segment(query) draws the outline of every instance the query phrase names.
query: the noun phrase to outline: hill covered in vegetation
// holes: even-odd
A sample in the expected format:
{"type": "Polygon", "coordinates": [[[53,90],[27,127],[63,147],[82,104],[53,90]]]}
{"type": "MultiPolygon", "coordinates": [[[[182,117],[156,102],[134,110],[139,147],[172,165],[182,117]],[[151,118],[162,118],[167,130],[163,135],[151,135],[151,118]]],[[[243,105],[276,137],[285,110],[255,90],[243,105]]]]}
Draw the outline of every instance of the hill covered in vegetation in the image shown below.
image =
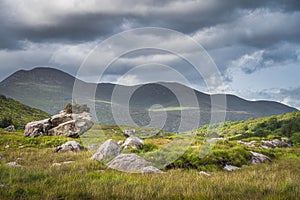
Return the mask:
{"type": "Polygon", "coordinates": [[[29,122],[39,120],[46,118],[50,116],[49,114],[41,110],[30,107],[3,95],[0,95],[0,128],[4,128],[10,125],[14,125],[16,129],[17,128],[24,128],[25,125],[29,122]]]}

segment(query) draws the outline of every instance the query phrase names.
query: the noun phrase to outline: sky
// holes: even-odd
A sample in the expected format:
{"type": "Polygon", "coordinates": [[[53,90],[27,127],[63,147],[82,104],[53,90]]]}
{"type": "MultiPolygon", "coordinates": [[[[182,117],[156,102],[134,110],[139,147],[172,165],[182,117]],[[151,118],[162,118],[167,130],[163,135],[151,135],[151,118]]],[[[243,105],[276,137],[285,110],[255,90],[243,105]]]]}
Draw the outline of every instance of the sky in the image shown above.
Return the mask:
{"type": "MultiPolygon", "coordinates": [[[[51,67],[59,69],[76,76],[79,69],[90,54],[97,46],[117,34],[137,28],[158,27],[184,34],[202,46],[217,67],[222,81],[222,87],[206,89],[202,79],[198,77],[188,63],[169,52],[159,50],[147,49],[131,52],[117,59],[106,72],[102,81],[130,85],[160,81],[170,81],[175,82],[179,80],[172,69],[175,69],[188,80],[191,86],[204,92],[217,93],[231,93],[250,100],[274,100],[300,109],[300,0],[262,0],[258,1],[248,0],[155,0],[130,0],[126,1],[116,0],[91,0],[87,1],[77,0],[62,1],[58,0],[26,0],[1,0],[0,5],[0,81],[19,69],[32,69],[36,67],[51,67]]],[[[184,39],[175,35],[162,35],[155,32],[151,32],[141,35],[131,35],[130,38],[137,38],[133,43],[137,46],[145,46],[151,43],[162,44],[169,49],[176,49],[184,55],[193,56],[195,51],[184,39]]],[[[106,61],[118,52],[127,48],[129,44],[124,42],[112,41],[108,49],[92,61],[102,62],[106,61]]],[[[93,66],[85,69],[85,76],[81,78],[90,82],[97,81],[97,75],[93,66]]]]}

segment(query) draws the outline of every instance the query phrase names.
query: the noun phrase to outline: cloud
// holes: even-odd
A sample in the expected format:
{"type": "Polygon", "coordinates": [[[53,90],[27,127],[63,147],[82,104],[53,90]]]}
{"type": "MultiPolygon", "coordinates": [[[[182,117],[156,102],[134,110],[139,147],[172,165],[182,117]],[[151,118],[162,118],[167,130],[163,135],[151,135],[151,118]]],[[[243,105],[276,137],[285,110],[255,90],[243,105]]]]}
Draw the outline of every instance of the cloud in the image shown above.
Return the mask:
{"type": "Polygon", "coordinates": [[[245,73],[250,74],[260,69],[268,67],[273,67],[282,66],[286,65],[290,63],[297,62],[298,58],[298,54],[297,49],[299,49],[299,46],[292,44],[284,43],[286,44],[283,44],[277,45],[265,50],[259,50],[252,52],[254,53],[246,54],[235,60],[231,61],[230,65],[229,63],[229,69],[230,67],[237,68],[241,68],[245,73]]]}

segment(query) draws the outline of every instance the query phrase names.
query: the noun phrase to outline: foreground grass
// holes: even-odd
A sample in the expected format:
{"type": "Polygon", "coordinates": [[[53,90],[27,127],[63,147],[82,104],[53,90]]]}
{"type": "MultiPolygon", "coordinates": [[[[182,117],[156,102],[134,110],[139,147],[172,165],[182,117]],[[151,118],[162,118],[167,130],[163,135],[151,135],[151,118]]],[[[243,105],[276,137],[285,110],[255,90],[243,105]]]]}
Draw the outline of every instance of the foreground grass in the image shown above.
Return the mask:
{"type": "Polygon", "coordinates": [[[163,174],[129,174],[109,169],[99,162],[89,159],[92,154],[88,151],[84,151],[77,153],[52,153],[53,148],[57,145],[66,142],[67,138],[53,137],[25,139],[20,132],[12,133],[1,132],[0,137],[0,153],[1,157],[0,162],[0,199],[298,199],[300,195],[300,158],[298,149],[290,150],[283,154],[279,159],[275,159],[272,163],[242,167],[241,169],[233,172],[227,172],[220,170],[212,172],[212,177],[206,177],[198,174],[198,170],[184,170],[176,169],[170,170],[163,174]],[[15,160],[21,167],[12,167],[4,164],[15,160]],[[60,163],[66,161],[75,161],[72,163],[59,166],[51,166],[55,163],[60,163]]]}

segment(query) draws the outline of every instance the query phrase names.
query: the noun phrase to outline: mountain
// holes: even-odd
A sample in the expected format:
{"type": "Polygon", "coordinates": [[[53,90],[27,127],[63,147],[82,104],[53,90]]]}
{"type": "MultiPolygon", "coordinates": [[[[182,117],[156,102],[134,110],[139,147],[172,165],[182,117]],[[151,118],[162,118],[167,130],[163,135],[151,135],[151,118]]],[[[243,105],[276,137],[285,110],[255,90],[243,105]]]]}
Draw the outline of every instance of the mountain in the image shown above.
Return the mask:
{"type": "Polygon", "coordinates": [[[49,114],[43,111],[38,109],[32,108],[19,102],[7,97],[3,95],[0,95],[0,127],[4,128],[10,125],[14,125],[17,128],[24,128],[25,125],[29,122],[44,119],[50,116],[49,114]]]}
{"type": "MultiPolygon", "coordinates": [[[[112,114],[111,107],[112,103],[111,97],[114,89],[117,88],[125,95],[135,88],[135,92],[130,96],[129,105],[129,110],[134,122],[139,125],[144,126],[150,123],[151,119],[151,113],[157,116],[162,116],[162,109],[157,107],[150,107],[156,103],[166,108],[167,112],[166,122],[163,128],[169,131],[176,131],[179,127],[182,113],[187,112],[191,116],[187,123],[186,129],[193,124],[193,116],[200,115],[200,125],[206,124],[210,122],[211,114],[211,97],[218,97],[219,94],[211,96],[177,83],[152,83],[143,85],[129,86],[116,85],[108,83],[102,83],[98,85],[77,80],[80,86],[85,87],[92,86],[96,88],[95,99],[86,96],[88,103],[94,101],[98,119],[102,124],[111,124],[115,123],[112,114]],[[176,96],[185,97],[195,93],[199,105],[195,106],[190,102],[185,102],[185,108],[181,107],[176,96]],[[177,91],[176,95],[167,88],[172,88],[177,91]]],[[[16,72],[4,80],[0,84],[0,93],[4,94],[30,106],[43,110],[54,115],[68,103],[72,101],[73,86],[76,78],[66,73],[56,69],[48,68],[36,68],[28,71],[21,70],[16,72]]],[[[226,121],[237,121],[267,116],[287,113],[297,111],[296,109],[277,102],[269,101],[248,101],[233,95],[226,95],[227,103],[227,108],[216,103],[217,112],[223,113],[226,112],[226,121]]],[[[125,108],[122,96],[114,100],[114,105],[119,105],[121,110],[125,108]]],[[[123,123],[127,124],[127,117],[122,117],[123,123]]],[[[86,92],[84,88],[82,92],[86,92]]]]}

